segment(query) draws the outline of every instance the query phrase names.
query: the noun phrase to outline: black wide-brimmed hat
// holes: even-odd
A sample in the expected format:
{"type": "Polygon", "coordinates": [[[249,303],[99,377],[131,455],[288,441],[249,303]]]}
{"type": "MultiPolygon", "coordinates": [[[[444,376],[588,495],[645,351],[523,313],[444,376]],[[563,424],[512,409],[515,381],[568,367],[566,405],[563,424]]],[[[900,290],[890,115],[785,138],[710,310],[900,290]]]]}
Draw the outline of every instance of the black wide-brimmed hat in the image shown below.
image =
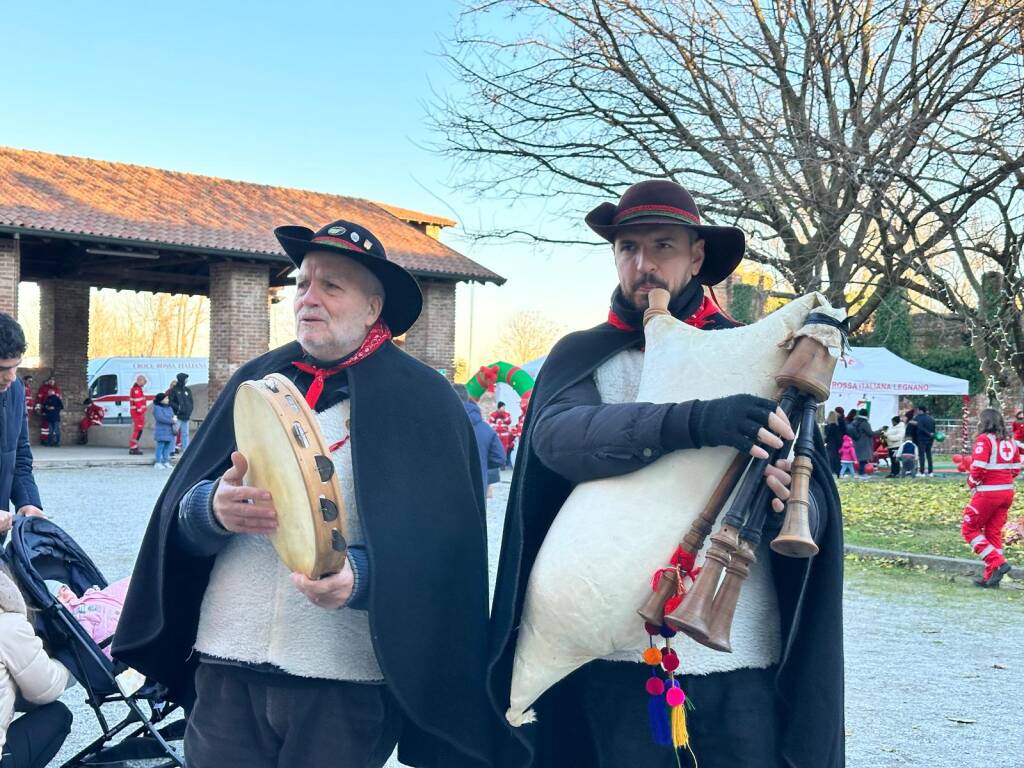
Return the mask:
{"type": "Polygon", "coordinates": [[[689,192],[679,184],[668,180],[648,180],[630,186],[624,193],[617,204],[606,202],[597,206],[585,218],[587,225],[600,236],[613,243],[617,232],[625,227],[644,225],[681,225],[697,232],[704,241],[705,259],[697,278],[702,284],[711,285],[719,283],[734,271],[742,259],[745,246],[744,232],[736,227],[707,225],[701,224],[700,212],[689,192]]]}
{"type": "Polygon", "coordinates": [[[296,267],[300,266],[305,254],[315,250],[329,252],[336,251],[339,255],[349,257],[368,269],[379,279],[385,290],[385,296],[381,316],[395,337],[404,333],[415,323],[422,309],[422,294],[418,284],[411,274],[393,261],[388,260],[384,247],[376,236],[366,228],[348,221],[339,220],[325,226],[315,233],[307,227],[297,226],[283,226],[275,228],[274,233],[282,247],[296,267]]]}

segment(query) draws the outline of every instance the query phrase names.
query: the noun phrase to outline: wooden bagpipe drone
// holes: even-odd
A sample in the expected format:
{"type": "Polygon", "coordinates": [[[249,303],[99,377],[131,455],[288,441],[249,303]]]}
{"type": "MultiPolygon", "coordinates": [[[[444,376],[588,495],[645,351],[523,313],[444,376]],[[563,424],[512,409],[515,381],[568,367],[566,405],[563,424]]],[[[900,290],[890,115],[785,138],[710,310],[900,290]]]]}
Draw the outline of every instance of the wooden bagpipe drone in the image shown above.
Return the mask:
{"type": "MultiPolygon", "coordinates": [[[[758,665],[746,637],[736,644],[729,638],[737,608],[754,627],[775,618],[759,606],[775,604],[767,557],[756,558],[773,495],[763,478],[766,466],[788,456],[792,446],[789,440],[760,460],[727,447],[669,452],[636,472],[578,484],[562,506],[549,529],[530,573],[517,641],[507,720],[517,728],[536,719],[531,706],[547,689],[583,665],[595,659],[638,660],[638,649],[651,671],[646,683],[654,739],[676,747],[688,746],[685,719],[686,698],[676,676],[688,670],[688,659],[700,659],[703,673],[758,665]],[[723,509],[728,509],[718,530],[707,541],[723,509]],[[716,659],[733,659],[733,666],[716,664],[716,659]]],[[[818,552],[809,527],[810,481],[817,405],[828,398],[833,370],[845,344],[845,310],[832,308],[820,293],[805,295],[750,326],[706,332],[687,325],[668,314],[668,292],[653,290],[644,320],[645,352],[637,402],[663,403],[716,398],[742,393],[775,398],[797,432],[791,491],[780,533],[771,543],[771,549],[782,556],[809,558],[818,552]]]]}

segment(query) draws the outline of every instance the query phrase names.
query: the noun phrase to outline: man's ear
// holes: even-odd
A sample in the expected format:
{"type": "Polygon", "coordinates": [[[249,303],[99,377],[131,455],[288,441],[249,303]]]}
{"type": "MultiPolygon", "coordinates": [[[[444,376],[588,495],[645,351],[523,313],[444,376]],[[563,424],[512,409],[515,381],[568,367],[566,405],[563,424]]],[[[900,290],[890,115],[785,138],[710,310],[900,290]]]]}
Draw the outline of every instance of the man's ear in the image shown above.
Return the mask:
{"type": "Polygon", "coordinates": [[[372,317],[370,325],[374,325],[380,317],[382,311],[384,299],[379,295],[373,295],[369,297],[369,306],[372,317]]]}
{"type": "Polygon", "coordinates": [[[697,241],[691,245],[691,258],[693,266],[693,276],[696,276],[700,271],[703,265],[705,257],[705,241],[703,239],[697,241]]]}

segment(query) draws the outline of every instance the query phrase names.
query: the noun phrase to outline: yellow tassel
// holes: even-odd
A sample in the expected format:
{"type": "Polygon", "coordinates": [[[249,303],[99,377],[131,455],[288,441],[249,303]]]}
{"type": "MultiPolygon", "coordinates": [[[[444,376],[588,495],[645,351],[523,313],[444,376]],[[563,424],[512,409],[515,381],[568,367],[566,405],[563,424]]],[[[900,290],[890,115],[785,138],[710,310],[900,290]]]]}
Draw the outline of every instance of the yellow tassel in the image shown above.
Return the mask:
{"type": "Polygon", "coordinates": [[[673,744],[676,748],[687,746],[689,742],[689,737],[684,709],[683,705],[671,708],[671,728],[673,744]]]}

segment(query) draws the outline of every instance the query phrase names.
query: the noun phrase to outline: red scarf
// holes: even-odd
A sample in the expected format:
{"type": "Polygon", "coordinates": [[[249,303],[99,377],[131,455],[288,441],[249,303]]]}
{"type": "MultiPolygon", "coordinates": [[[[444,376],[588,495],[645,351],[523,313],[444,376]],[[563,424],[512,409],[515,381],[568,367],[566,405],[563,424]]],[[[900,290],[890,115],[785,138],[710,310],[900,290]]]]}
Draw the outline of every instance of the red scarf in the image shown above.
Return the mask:
{"type": "MultiPolygon", "coordinates": [[[[705,295],[698,309],[682,322],[700,329],[705,327],[714,314],[725,314],[710,296],[705,295]]],[[[610,308],[607,320],[613,327],[625,331],[634,331],[638,330],[626,322],[615,313],[614,309],[610,308]]]]}
{"type": "Polygon", "coordinates": [[[313,375],[314,379],[305,396],[308,404],[311,408],[315,408],[324,388],[325,379],[365,359],[371,355],[392,338],[392,333],[384,321],[379,319],[371,328],[359,348],[341,362],[330,368],[320,368],[297,361],[291,363],[299,370],[313,375]]]}

